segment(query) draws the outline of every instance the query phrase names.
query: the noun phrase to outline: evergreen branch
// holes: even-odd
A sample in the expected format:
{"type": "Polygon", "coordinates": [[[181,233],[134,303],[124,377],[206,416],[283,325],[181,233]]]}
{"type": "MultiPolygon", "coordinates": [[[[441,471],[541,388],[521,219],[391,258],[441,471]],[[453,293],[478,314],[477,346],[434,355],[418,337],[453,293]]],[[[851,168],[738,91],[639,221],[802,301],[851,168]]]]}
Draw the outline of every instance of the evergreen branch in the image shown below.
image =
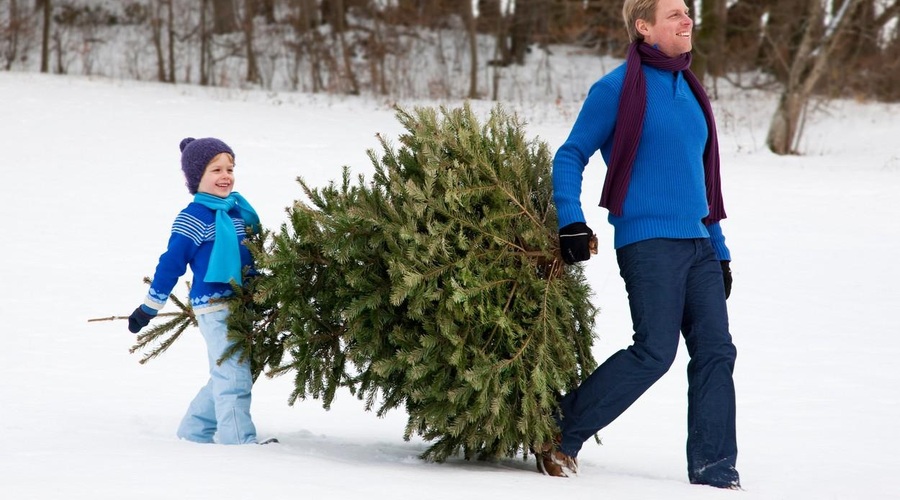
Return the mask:
{"type": "Polygon", "coordinates": [[[501,181],[497,175],[496,171],[492,170],[488,171],[494,182],[494,187],[500,190],[512,202],[521,210],[517,213],[527,216],[531,221],[535,227],[544,227],[545,225],[533,215],[532,211],[528,209],[523,202],[510,191],[501,181]]]}
{"type": "Polygon", "coordinates": [[[165,352],[180,335],[186,329],[192,325],[196,325],[196,320],[192,315],[184,314],[177,314],[177,316],[167,322],[154,327],[142,334],[138,335],[136,344],[129,349],[129,353],[133,354],[136,352],[145,348],[162,337],[167,333],[172,332],[169,337],[162,340],[158,346],[154,348],[151,352],[143,356],[139,362],[143,364],[165,352]]]}
{"type": "MultiPolygon", "coordinates": [[[[160,316],[173,318],[166,322],[155,326],[136,336],[137,343],[128,350],[132,354],[143,349],[162,338],[159,344],[148,353],[143,356],[139,363],[143,364],[165,352],[180,336],[182,332],[190,326],[197,326],[197,322],[192,308],[173,294],[168,296],[179,309],[178,312],[156,314],[160,316]],[[168,333],[168,337],[163,339],[168,333]]],[[[148,285],[152,282],[148,277],[144,277],[143,282],[148,285]]],[[[186,283],[189,291],[191,283],[186,283]]]]}

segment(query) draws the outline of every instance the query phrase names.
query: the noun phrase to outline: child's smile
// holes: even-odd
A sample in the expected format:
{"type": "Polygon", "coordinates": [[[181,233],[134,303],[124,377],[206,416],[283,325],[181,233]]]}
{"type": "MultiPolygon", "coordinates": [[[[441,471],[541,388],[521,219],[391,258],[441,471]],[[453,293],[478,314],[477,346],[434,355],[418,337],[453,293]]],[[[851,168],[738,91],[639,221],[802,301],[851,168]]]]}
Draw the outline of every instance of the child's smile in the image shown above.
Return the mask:
{"type": "Polygon", "coordinates": [[[207,166],[205,170],[198,186],[198,192],[205,193],[223,198],[227,197],[231,193],[233,189],[235,179],[234,172],[234,164],[230,156],[226,153],[221,153],[214,158],[207,166]]]}

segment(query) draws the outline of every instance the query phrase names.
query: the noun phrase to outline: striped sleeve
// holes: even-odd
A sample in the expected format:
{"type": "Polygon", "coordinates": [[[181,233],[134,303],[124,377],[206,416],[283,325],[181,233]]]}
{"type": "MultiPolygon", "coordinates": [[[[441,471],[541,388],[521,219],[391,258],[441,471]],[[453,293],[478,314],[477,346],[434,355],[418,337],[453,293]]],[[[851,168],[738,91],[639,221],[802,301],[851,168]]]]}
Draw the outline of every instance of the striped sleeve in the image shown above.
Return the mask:
{"type": "Polygon", "coordinates": [[[202,242],[207,241],[212,239],[214,235],[214,226],[203,222],[195,216],[190,214],[183,210],[176,218],[171,229],[173,234],[179,234],[187,238],[192,241],[194,245],[199,246],[202,242]]]}
{"type": "Polygon", "coordinates": [[[185,273],[188,265],[193,258],[202,242],[212,238],[214,229],[186,211],[183,211],[175,218],[166,251],[160,257],[148,293],[145,298],[144,305],[158,310],[164,307],[179,278],[185,273]]]}

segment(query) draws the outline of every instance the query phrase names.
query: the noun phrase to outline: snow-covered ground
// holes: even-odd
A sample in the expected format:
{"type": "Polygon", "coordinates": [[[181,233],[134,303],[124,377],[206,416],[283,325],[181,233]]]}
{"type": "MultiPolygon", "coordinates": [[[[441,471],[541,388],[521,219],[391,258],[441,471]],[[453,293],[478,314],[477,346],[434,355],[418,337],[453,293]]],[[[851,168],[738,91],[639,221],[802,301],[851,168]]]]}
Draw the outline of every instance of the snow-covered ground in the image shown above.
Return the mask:
{"type": "MultiPolygon", "coordinates": [[[[722,145],[724,189],[729,218],[723,224],[733,256],[734,291],[729,302],[732,330],[739,353],[737,368],[739,465],[745,491],[737,492],[688,485],[685,468],[686,356],[683,349],[671,372],[601,435],[604,445],[587,444],[581,454],[582,473],[575,479],[555,479],[536,474],[533,461],[424,463],[416,458],[426,444],[401,439],[406,416],[398,410],[379,420],[349,394],[340,394],[331,412],[312,400],[288,407],[291,378],[261,379],[254,388],[253,415],[261,436],[278,436],[280,445],[232,447],[178,442],[173,433],[190,399],[206,379],[206,357],[201,337],[193,330],[162,357],[143,366],[128,351],[134,340],[123,321],[88,323],[87,319],[130,313],[146,292],[141,278],[152,273],[175,215],[189,200],[179,168],[178,143],[184,136],[218,136],[237,152],[237,189],[254,204],[267,227],[279,227],[286,206],[302,195],[293,179],[300,175],[318,186],[338,177],[343,164],[362,174],[372,172],[364,151],[377,145],[376,132],[395,137],[401,130],[388,106],[371,100],[205,88],[0,72],[0,197],[5,209],[0,279],[0,493],[2,499],[69,499],[518,498],[690,499],[701,498],[804,499],[900,499],[896,474],[900,467],[900,291],[900,106],[835,102],[812,115],[801,146],[805,156],[777,157],[765,150],[764,137],[775,98],[761,93],[728,91],[715,103],[722,145]]],[[[585,265],[600,307],[595,354],[599,361],[631,342],[629,312],[610,242],[613,235],[597,202],[604,166],[597,159],[588,166],[585,199],[589,223],[601,236],[601,253],[585,265]]],[[[528,132],[556,148],[566,137],[579,102],[511,104],[528,123],[528,132]]],[[[476,109],[485,112],[491,103],[475,102],[476,109]]]]}

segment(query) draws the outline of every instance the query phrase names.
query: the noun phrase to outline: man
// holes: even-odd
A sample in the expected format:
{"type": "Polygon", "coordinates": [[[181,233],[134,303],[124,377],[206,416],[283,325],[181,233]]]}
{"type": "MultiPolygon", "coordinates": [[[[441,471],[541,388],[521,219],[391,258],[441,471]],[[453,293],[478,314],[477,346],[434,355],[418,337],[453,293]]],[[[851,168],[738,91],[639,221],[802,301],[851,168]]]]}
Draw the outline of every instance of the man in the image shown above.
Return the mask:
{"type": "Polygon", "coordinates": [[[736,353],[728,328],[726,301],[731,286],[730,257],[719,222],[725,216],[719,179],[719,162],[715,123],[706,93],[690,70],[693,23],[683,0],[624,0],[623,15],[631,43],[626,62],[593,85],[566,142],[558,149],[553,166],[554,199],[559,218],[562,258],[569,264],[589,259],[592,230],[587,226],[580,201],[583,168],[598,149],[608,167],[600,204],[610,210],[609,221],[614,227],[617,259],[628,295],[634,328],[633,344],[608,358],[578,387],[560,400],[559,439],[543,446],[538,455],[538,469],[551,476],[565,476],[577,471],[577,455],[584,441],[614,420],[668,370],[675,357],[681,332],[691,358],[688,368],[688,473],[690,482],[724,488],[740,488],[736,467],[735,395],[732,375],[736,353]]]}

